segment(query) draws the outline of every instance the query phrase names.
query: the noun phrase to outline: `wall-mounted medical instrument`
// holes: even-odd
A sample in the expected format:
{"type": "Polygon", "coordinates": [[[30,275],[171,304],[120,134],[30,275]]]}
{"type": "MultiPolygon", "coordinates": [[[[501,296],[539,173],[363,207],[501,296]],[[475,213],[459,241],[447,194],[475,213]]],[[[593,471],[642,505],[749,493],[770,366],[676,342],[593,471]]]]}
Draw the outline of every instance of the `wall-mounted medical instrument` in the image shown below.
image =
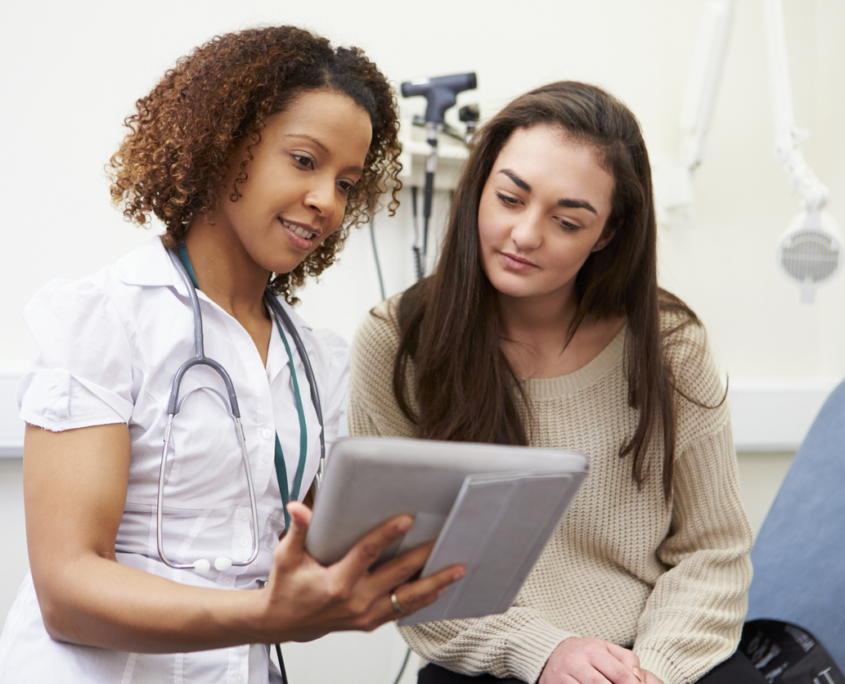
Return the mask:
{"type": "Polygon", "coordinates": [[[816,288],[831,279],[841,268],[842,242],[836,222],[824,209],[829,199],[829,190],[817,177],[805,160],[799,146],[809,135],[796,127],[793,114],[782,4],[782,0],[763,0],[775,134],[775,157],[787,174],[791,185],[799,196],[802,212],[792,220],[778,241],[777,258],[779,267],[785,275],[800,285],[802,303],[812,303],[816,288]]]}
{"type": "Polygon", "coordinates": [[[417,279],[423,278],[426,271],[426,257],[428,245],[428,236],[438,152],[438,139],[440,134],[444,133],[464,142],[468,142],[479,119],[478,107],[465,107],[460,110],[461,121],[466,123],[467,131],[463,136],[445,122],[445,112],[457,103],[457,93],[477,88],[476,73],[466,73],[430,78],[422,78],[402,83],[401,92],[404,97],[422,96],[426,98],[427,104],[424,117],[415,119],[413,124],[425,127],[429,152],[426,162],[425,181],[423,195],[423,223],[421,231],[415,214],[415,240],[413,249],[417,279]]]}
{"type": "MultiPolygon", "coordinates": [[[[791,221],[779,240],[777,250],[778,267],[787,276],[801,285],[801,302],[812,303],[816,287],[832,278],[841,268],[842,242],[835,220],[823,211],[830,194],[807,164],[799,147],[809,134],[795,127],[788,69],[782,0],[762,0],[767,42],[768,62],[772,94],[775,142],[775,158],[788,174],[791,185],[799,195],[803,211],[791,221]]],[[[705,4],[701,27],[681,116],[681,126],[684,136],[678,163],[670,167],[655,169],[655,182],[659,219],[669,224],[689,219],[694,198],[693,172],[703,162],[705,142],[715,107],[736,8],[736,0],[708,0],[705,4]]]]}
{"type": "Polygon", "coordinates": [[[472,137],[480,120],[480,110],[478,104],[470,104],[459,109],[459,120],[465,124],[466,128],[464,139],[468,145],[471,141],[472,137]]]}

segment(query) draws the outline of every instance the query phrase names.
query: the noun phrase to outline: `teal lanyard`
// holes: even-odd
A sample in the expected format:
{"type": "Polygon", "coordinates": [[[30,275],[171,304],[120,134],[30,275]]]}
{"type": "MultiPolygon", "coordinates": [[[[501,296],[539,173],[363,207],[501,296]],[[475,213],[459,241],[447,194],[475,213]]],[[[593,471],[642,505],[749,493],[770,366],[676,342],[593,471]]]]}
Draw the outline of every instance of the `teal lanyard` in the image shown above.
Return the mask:
{"type": "MultiPolygon", "coordinates": [[[[307,458],[307,429],[302,401],[291,349],[280,322],[274,317],[278,331],[282,339],[288,356],[293,387],[300,428],[300,450],[298,466],[294,480],[293,489],[289,492],[287,485],[287,476],[284,456],[278,435],[275,435],[275,452],[274,459],[278,483],[282,498],[285,521],[285,530],[289,529],[290,523],[290,516],[287,510],[287,506],[291,499],[297,500],[300,492],[305,463],[307,458]]],[[[178,252],[180,260],[188,273],[195,288],[200,290],[185,245],[182,241],[178,246],[178,252]]]]}

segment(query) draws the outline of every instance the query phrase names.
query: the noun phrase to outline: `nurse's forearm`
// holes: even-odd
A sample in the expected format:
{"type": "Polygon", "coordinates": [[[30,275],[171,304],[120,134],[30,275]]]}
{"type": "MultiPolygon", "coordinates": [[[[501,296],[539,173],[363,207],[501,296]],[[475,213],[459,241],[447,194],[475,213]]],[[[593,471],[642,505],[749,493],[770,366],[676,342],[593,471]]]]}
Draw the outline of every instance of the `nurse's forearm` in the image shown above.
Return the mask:
{"type": "Polygon", "coordinates": [[[134,650],[184,650],[187,641],[193,640],[207,648],[247,637],[254,598],[246,592],[203,590],[165,580],[116,563],[114,556],[115,540],[125,504],[130,456],[129,430],[125,424],[114,424],[53,433],[28,424],[25,433],[23,469],[27,535],[31,572],[47,630],[54,638],[87,645],[134,650]]]}
{"type": "Polygon", "coordinates": [[[87,555],[72,561],[63,573],[39,584],[38,595],[45,626],[54,639],[79,644],[125,651],[155,653],[200,650],[262,641],[259,622],[260,608],[259,592],[200,588],[176,583],[95,555],[87,555]]]}

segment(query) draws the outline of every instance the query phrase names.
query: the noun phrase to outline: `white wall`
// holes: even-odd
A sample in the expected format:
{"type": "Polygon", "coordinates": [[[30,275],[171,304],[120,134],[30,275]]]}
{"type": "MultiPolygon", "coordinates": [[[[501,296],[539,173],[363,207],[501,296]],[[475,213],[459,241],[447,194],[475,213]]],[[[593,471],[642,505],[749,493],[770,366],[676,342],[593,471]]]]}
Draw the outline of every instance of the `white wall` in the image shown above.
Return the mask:
{"type": "MultiPolygon", "coordinates": [[[[103,167],[123,135],[121,120],[175,58],[215,34],[256,24],[286,22],[309,26],[337,41],[362,45],[395,83],[416,76],[476,70],[479,90],[459,96],[459,104],[478,101],[486,117],[525,89],[554,79],[579,78],[603,84],[624,99],[641,119],[653,159],[674,157],[680,140],[677,122],[703,0],[621,0],[527,0],[517,6],[486,2],[432,0],[424,6],[375,0],[363,4],[327,0],[295,3],[276,0],[145,2],[142,6],[91,0],[68,2],[5,3],[0,11],[0,58],[4,105],[2,109],[4,214],[0,312],[4,333],[0,338],[0,359],[28,359],[31,345],[19,315],[26,301],[50,277],[80,277],[114,260],[149,234],[124,223],[111,207],[103,167]]],[[[761,2],[741,0],[705,162],[697,176],[696,218],[687,226],[662,231],[662,283],[679,293],[703,316],[724,366],[737,379],[836,379],[845,375],[845,331],[845,277],[820,290],[814,307],[799,305],[797,291],[774,268],[774,243],[799,206],[773,156],[761,2]]],[[[784,0],[797,123],[812,133],[805,146],[806,158],[831,189],[830,211],[844,222],[845,155],[845,69],[845,4],[838,0],[784,0]]],[[[309,293],[303,311],[317,322],[336,325],[346,336],[377,296],[367,249],[351,249],[320,290],[309,293]]],[[[395,270],[388,278],[389,291],[401,290],[411,280],[410,227],[405,206],[400,220],[379,223],[378,236],[398,250],[386,257],[395,270]]],[[[422,99],[402,101],[404,116],[422,111],[422,99]]]]}
{"type": "MultiPolygon", "coordinates": [[[[44,0],[0,5],[0,57],[3,217],[0,257],[0,369],[16,367],[30,356],[30,340],[20,318],[24,304],[51,277],[83,277],[148,239],[150,234],[123,223],[111,206],[103,167],[123,136],[121,121],[177,57],[216,34],[259,24],[290,23],[310,27],[339,43],[361,45],[395,83],[419,76],[476,70],[480,88],[460,96],[459,103],[480,102],[483,116],[489,116],[511,98],[536,85],[566,77],[603,84],[627,102],[642,121],[653,160],[671,160],[680,144],[678,117],[704,0],[526,0],[520,3],[432,0],[426,3],[254,0],[148,0],[143,3],[44,0]]],[[[774,160],[761,4],[758,0],[740,0],[726,71],[704,163],[696,176],[696,215],[688,225],[661,229],[661,281],[689,302],[704,320],[721,363],[738,388],[796,389],[779,408],[789,417],[810,388],[816,398],[845,374],[845,277],[819,290],[815,306],[800,306],[798,291],[775,270],[774,243],[799,206],[774,160]]],[[[804,148],[806,158],[831,191],[830,212],[843,222],[845,189],[845,4],[840,0],[784,0],[796,122],[812,133],[804,148]]],[[[334,327],[349,339],[362,316],[379,298],[367,232],[353,236],[339,264],[303,293],[303,315],[317,324],[334,327]]],[[[9,550],[0,566],[0,617],[4,615],[25,567],[19,461],[0,462],[0,514],[9,550]]],[[[412,283],[411,230],[407,201],[396,220],[381,219],[376,227],[389,295],[412,283]]],[[[398,663],[394,632],[382,629],[374,638],[344,635],[291,651],[292,667],[298,669],[314,653],[343,653],[341,659],[321,658],[327,668],[349,656],[352,669],[385,651],[398,663]]],[[[742,456],[743,489],[756,516],[762,520],[790,454],[742,456]]],[[[745,408],[759,433],[774,422],[764,402],[751,401],[745,408]]],[[[422,111],[422,101],[401,102],[405,118],[422,111]]],[[[0,398],[0,424],[10,420],[7,395],[0,398]]],[[[317,670],[310,681],[332,679],[317,670]]],[[[800,442],[800,426],[789,439],[800,442]]],[[[757,448],[782,448],[761,442],[757,448]]]]}

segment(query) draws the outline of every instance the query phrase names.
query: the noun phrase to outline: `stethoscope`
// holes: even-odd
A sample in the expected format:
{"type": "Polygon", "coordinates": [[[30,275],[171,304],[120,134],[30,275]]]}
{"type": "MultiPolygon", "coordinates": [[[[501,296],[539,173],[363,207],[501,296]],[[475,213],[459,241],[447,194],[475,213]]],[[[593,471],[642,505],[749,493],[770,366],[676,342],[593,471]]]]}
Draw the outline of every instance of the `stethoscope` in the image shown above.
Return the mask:
{"type": "MultiPolygon", "coordinates": [[[[251,564],[257,557],[259,549],[259,527],[254,487],[236,393],[230,376],[220,363],[204,355],[202,315],[196,291],[196,281],[185,247],[181,243],[178,253],[171,249],[166,249],[171,261],[185,283],[190,297],[194,321],[195,355],[183,363],[174,376],[167,412],[168,416],[161,459],[157,499],[157,548],[159,556],[164,563],[173,569],[191,569],[204,574],[210,570],[212,564],[204,558],[192,563],[175,563],[166,557],[163,546],[163,496],[167,454],[173,421],[190,392],[179,400],[180,383],[185,373],[194,366],[205,365],[217,372],[225,384],[229,402],[213,388],[204,388],[220,397],[234,423],[248,485],[253,533],[251,554],[246,561],[235,561],[223,555],[214,560],[214,567],[221,572],[233,567],[242,567],[251,564]]],[[[276,436],[276,463],[280,489],[285,506],[288,498],[297,498],[307,452],[304,414],[291,351],[281,327],[282,323],[293,341],[303,365],[310,390],[310,396],[320,427],[320,457],[316,479],[317,487],[320,488],[325,462],[325,447],[321,406],[313,371],[303,342],[289,315],[268,286],[262,299],[274,316],[288,354],[301,431],[300,459],[293,490],[288,496],[286,473],[284,475],[284,460],[278,438],[276,436]]],[[[289,525],[289,516],[285,508],[286,527],[289,525]]]]}

